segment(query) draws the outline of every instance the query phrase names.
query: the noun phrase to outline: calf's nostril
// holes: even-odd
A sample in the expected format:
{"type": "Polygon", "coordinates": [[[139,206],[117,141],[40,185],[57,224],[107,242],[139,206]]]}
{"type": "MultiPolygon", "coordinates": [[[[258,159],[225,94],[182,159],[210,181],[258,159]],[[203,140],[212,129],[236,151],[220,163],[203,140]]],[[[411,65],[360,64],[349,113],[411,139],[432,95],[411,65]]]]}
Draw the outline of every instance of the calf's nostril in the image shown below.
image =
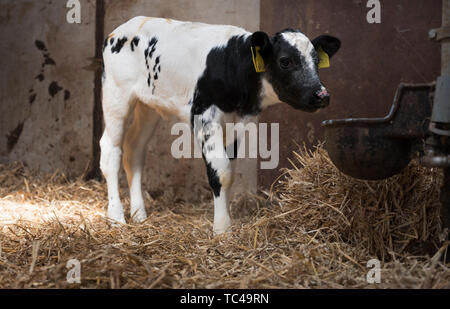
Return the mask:
{"type": "Polygon", "coordinates": [[[325,88],[318,90],[315,94],[318,99],[323,100],[327,98],[329,98],[329,94],[325,88]]]}

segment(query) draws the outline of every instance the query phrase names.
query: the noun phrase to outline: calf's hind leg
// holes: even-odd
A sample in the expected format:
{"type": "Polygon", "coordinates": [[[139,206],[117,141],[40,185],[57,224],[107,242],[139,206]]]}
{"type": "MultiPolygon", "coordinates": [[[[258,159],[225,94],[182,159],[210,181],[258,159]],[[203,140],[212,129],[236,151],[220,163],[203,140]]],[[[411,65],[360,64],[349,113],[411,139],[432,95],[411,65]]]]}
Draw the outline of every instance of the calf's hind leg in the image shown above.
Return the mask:
{"type": "Polygon", "coordinates": [[[105,128],[104,134],[100,141],[101,151],[100,167],[106,179],[108,192],[108,206],[107,215],[113,222],[125,224],[124,210],[120,199],[119,188],[119,174],[121,163],[123,137],[125,124],[130,107],[130,97],[126,95],[118,89],[114,87],[108,87],[105,84],[103,95],[103,104],[105,128]]]}
{"type": "Polygon", "coordinates": [[[142,222],[147,218],[141,186],[143,169],[145,160],[145,156],[148,142],[152,136],[155,129],[161,117],[154,111],[140,102],[138,102],[135,108],[133,122],[126,135],[124,143],[124,150],[123,163],[127,176],[130,192],[131,214],[133,221],[138,222],[142,222]]]}

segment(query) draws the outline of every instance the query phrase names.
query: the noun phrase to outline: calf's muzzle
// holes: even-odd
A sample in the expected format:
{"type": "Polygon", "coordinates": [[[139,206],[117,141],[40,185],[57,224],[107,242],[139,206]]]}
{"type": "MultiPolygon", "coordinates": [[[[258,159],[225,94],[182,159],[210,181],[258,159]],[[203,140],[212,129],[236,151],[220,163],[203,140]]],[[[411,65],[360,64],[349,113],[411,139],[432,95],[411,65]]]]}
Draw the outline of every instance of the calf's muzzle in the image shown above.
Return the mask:
{"type": "Polygon", "coordinates": [[[330,96],[327,90],[326,89],[322,87],[322,88],[314,93],[315,103],[317,105],[321,108],[323,108],[329,106],[330,102],[330,96]]]}

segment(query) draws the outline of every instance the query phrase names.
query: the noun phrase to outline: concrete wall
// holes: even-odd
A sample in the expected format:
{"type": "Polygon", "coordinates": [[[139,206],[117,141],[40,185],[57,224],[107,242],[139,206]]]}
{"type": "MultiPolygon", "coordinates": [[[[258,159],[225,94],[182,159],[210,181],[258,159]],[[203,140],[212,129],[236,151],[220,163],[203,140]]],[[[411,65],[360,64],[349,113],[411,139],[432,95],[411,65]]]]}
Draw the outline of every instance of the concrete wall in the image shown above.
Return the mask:
{"type": "Polygon", "coordinates": [[[88,164],[91,157],[91,136],[93,96],[93,73],[82,69],[88,62],[87,58],[93,57],[95,45],[94,34],[95,0],[82,0],[82,24],[69,24],[66,20],[66,1],[40,1],[28,0],[14,1],[0,1],[0,57],[1,61],[0,80],[0,160],[4,162],[21,160],[33,168],[38,168],[48,173],[60,168],[70,176],[80,175],[88,164]]]}
{"type": "MultiPolygon", "coordinates": [[[[110,33],[118,26],[135,16],[143,16],[160,17],[216,24],[230,24],[242,27],[250,31],[255,31],[259,29],[260,19],[260,0],[254,0],[173,0],[169,1],[159,0],[138,0],[128,1],[106,0],[105,5],[106,14],[105,19],[105,30],[106,34],[110,33]]],[[[161,121],[149,146],[144,177],[144,188],[150,192],[154,198],[162,194],[171,194],[179,198],[187,200],[194,200],[206,193],[210,195],[210,191],[206,176],[206,170],[202,159],[187,159],[175,160],[170,153],[172,141],[177,138],[170,135],[172,125],[178,120],[172,118],[169,122],[161,121]]],[[[255,192],[257,185],[257,160],[239,160],[234,188],[235,192],[250,191],[255,192]]]]}

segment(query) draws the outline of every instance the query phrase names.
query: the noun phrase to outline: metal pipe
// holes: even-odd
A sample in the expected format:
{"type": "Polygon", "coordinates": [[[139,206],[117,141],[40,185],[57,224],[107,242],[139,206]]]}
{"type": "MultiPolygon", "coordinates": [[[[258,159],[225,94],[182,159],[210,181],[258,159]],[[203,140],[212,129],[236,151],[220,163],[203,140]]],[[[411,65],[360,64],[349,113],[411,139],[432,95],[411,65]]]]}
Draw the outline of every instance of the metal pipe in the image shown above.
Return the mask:
{"type": "Polygon", "coordinates": [[[421,166],[422,165],[431,168],[449,168],[450,166],[450,156],[425,156],[420,159],[421,166]]]}

